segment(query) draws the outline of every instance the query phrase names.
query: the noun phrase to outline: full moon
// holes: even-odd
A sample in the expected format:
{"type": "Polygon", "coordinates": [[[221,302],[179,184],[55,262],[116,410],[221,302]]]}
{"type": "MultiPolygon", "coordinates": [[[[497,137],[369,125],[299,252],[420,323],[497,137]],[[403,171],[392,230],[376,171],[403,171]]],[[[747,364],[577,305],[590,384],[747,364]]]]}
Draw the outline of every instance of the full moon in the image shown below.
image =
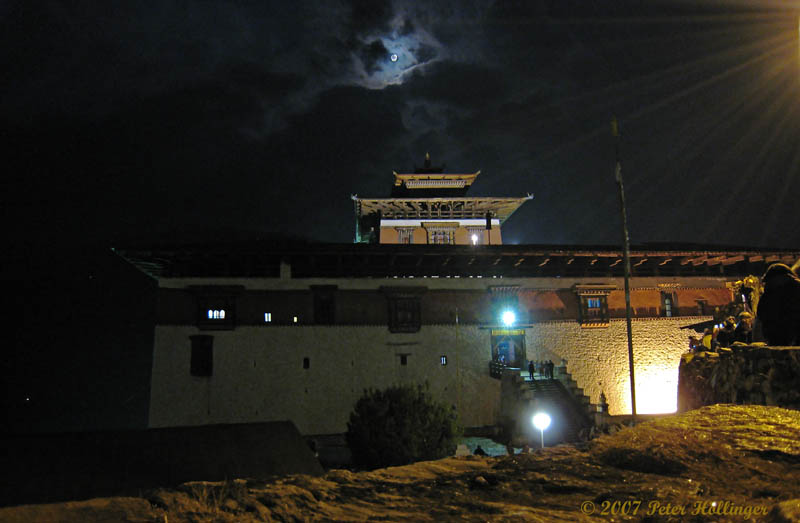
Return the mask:
{"type": "Polygon", "coordinates": [[[390,58],[392,62],[396,62],[398,59],[398,55],[396,54],[391,54],[390,58]]]}

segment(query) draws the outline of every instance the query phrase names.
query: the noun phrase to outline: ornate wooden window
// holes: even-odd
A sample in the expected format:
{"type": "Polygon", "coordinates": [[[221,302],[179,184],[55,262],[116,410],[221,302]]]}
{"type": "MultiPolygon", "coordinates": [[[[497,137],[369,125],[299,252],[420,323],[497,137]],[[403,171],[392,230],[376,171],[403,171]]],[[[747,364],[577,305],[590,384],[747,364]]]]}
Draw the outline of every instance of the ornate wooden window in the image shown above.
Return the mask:
{"type": "Polygon", "coordinates": [[[667,317],[674,317],[679,315],[678,310],[677,298],[676,293],[672,292],[667,292],[661,291],[662,312],[662,316],[667,317]]]}
{"type": "Polygon", "coordinates": [[[313,294],[314,323],[321,325],[332,325],[336,323],[336,308],[335,297],[337,286],[333,285],[316,285],[311,287],[313,294]]]}
{"type": "Polygon", "coordinates": [[[399,333],[404,332],[418,332],[421,327],[421,310],[420,301],[421,295],[426,291],[425,287],[384,287],[380,290],[386,294],[388,305],[388,327],[391,332],[399,333]]]}
{"type": "Polygon", "coordinates": [[[415,227],[397,227],[398,237],[398,242],[401,244],[413,244],[413,238],[415,227]]]}
{"type": "Polygon", "coordinates": [[[580,305],[579,312],[579,320],[582,327],[608,327],[610,318],[607,299],[610,292],[616,288],[610,285],[592,284],[587,285],[576,285],[575,290],[578,296],[580,305]]]}
{"type": "Polygon", "coordinates": [[[423,222],[423,227],[428,231],[428,243],[433,244],[455,244],[455,232],[458,227],[458,223],[449,223],[423,222]]]}

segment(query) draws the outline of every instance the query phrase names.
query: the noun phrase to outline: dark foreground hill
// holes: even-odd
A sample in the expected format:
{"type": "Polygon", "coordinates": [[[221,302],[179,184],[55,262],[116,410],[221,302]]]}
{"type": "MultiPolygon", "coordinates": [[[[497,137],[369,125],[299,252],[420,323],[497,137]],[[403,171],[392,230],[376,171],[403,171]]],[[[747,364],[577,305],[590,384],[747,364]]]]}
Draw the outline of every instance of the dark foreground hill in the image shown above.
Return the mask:
{"type": "Polygon", "coordinates": [[[79,522],[121,521],[186,522],[326,521],[598,521],[800,521],[800,412],[773,407],[716,405],[637,425],[580,446],[561,446],[530,454],[490,458],[470,456],[360,473],[336,469],[321,477],[298,475],[271,481],[244,479],[217,483],[199,482],[184,484],[175,489],[151,491],[137,498],[104,498],[80,502],[14,507],[0,510],[0,521],[79,522]]]}

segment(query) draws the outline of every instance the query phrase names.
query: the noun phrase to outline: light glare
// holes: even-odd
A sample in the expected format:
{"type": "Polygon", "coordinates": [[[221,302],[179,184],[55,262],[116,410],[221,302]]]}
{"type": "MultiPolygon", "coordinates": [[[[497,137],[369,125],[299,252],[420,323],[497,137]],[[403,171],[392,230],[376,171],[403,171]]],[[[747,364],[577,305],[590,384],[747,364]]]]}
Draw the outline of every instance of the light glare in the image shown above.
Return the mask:
{"type": "Polygon", "coordinates": [[[551,418],[548,414],[543,412],[540,412],[535,414],[532,418],[532,422],[535,427],[541,431],[546,430],[549,426],[551,422],[551,418]]]}

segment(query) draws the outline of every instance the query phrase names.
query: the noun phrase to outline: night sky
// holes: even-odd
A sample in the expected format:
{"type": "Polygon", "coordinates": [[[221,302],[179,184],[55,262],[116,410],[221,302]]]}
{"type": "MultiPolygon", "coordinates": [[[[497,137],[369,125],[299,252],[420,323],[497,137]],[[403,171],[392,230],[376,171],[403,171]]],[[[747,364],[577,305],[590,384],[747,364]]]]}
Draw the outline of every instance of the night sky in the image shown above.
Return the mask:
{"type": "Polygon", "coordinates": [[[329,242],[351,242],[355,231],[351,196],[388,197],[393,171],[408,172],[421,165],[426,151],[450,172],[482,172],[469,195],[536,196],[505,224],[505,243],[568,244],[618,244],[620,237],[610,118],[618,116],[632,242],[687,242],[737,246],[800,247],[800,1],[575,1],[244,1],[78,2],[0,1],[0,129],[2,133],[6,232],[18,241],[78,240],[119,247],[127,243],[232,238],[267,238],[282,234],[329,242]]]}

